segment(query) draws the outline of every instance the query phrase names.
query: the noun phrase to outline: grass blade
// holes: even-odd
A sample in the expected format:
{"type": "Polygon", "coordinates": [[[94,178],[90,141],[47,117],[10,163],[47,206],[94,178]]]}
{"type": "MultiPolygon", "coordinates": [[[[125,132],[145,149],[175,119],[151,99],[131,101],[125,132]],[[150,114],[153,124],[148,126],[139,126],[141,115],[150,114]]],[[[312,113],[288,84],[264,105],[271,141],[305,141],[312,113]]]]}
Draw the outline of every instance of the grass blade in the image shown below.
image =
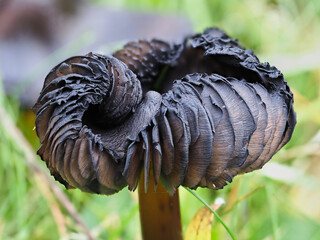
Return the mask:
{"type": "Polygon", "coordinates": [[[233,240],[235,240],[236,239],[233,233],[232,232],[224,222],[221,218],[216,212],[217,211],[214,211],[208,203],[197,194],[193,191],[190,189],[186,187],[184,187],[185,189],[193,195],[207,207],[214,215],[217,219],[223,226],[227,231],[233,240]]]}

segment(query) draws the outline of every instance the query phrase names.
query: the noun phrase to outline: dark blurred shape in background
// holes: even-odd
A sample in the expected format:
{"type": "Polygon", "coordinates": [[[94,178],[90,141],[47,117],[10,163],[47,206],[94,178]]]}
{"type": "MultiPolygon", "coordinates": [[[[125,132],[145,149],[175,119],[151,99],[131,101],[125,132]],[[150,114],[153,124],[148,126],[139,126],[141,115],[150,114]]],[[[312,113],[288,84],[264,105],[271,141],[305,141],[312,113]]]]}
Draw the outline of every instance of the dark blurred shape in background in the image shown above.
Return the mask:
{"type": "Polygon", "coordinates": [[[128,40],[158,38],[175,41],[179,41],[186,35],[192,32],[191,24],[186,18],[162,14],[135,12],[113,9],[90,4],[84,1],[72,0],[1,0],[0,5],[0,70],[3,79],[5,91],[10,94],[18,94],[22,105],[28,108],[33,105],[40,91],[45,74],[56,64],[72,55],[83,54],[91,51],[109,54],[128,40]]]}

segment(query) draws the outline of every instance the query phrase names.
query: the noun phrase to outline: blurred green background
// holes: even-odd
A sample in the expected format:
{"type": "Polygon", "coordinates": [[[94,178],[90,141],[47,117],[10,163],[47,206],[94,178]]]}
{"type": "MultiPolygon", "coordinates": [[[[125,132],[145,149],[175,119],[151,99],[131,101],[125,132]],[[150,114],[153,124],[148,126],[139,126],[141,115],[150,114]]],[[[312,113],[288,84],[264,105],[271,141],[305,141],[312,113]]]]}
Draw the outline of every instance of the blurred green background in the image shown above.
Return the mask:
{"type": "MultiPolygon", "coordinates": [[[[262,170],[236,177],[233,183],[218,191],[200,189],[196,192],[209,203],[222,200],[226,203],[217,211],[238,239],[282,239],[299,240],[306,239],[315,240],[320,239],[320,80],[320,0],[245,0],[241,1],[233,0],[216,1],[210,0],[86,0],[87,5],[124,11],[182,17],[190,21],[193,32],[200,32],[209,27],[215,26],[224,29],[231,37],[236,38],[247,48],[253,49],[261,61],[267,61],[276,66],[283,72],[295,96],[295,108],[298,122],[292,139],[262,170]]],[[[87,239],[90,234],[96,239],[141,239],[137,195],[125,189],[113,196],[102,196],[86,194],[76,190],[67,191],[57,183],[47,183],[46,177],[48,173],[41,160],[33,156],[39,145],[34,129],[34,115],[28,108],[22,106],[16,91],[12,91],[8,94],[0,87],[0,223],[0,239],[87,239]],[[21,132],[28,142],[24,142],[21,132]]],[[[62,60],[63,54],[76,52],[75,45],[71,43],[56,51],[35,68],[27,77],[32,78],[42,77],[42,72],[48,72],[57,62],[62,60]]],[[[202,205],[197,199],[181,188],[180,193],[181,212],[184,232],[192,218],[202,205]]],[[[212,230],[212,239],[231,239],[220,223],[214,220],[212,230]]],[[[23,89],[29,85],[27,81],[18,86],[23,89]]],[[[0,68],[0,84],[4,80],[0,68]]],[[[17,59],[17,72],[20,64],[17,59]]]]}

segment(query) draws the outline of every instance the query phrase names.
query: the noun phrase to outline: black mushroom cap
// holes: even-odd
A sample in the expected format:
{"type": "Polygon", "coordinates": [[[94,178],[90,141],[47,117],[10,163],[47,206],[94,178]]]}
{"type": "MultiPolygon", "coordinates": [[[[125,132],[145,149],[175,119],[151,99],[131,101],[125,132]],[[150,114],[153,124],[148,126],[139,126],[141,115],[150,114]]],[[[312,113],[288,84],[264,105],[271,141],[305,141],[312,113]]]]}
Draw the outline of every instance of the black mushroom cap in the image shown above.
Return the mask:
{"type": "Polygon", "coordinates": [[[146,187],[149,180],[149,174],[152,168],[155,183],[162,182],[171,195],[181,184],[190,188],[205,187],[218,190],[231,181],[235,175],[259,169],[282,147],[290,140],[296,121],[293,105],[293,96],[280,71],[266,63],[261,63],[251,50],[246,50],[219,29],[211,28],[200,34],[189,37],[181,44],[172,44],[159,40],[130,42],[112,56],[106,56],[90,53],[84,56],[72,57],[54,67],[47,76],[41,94],[34,107],[36,115],[36,129],[42,145],[37,152],[46,163],[52,175],[68,188],[76,187],[84,191],[105,194],[113,194],[128,185],[130,190],[136,189],[143,168],[146,187]]]}

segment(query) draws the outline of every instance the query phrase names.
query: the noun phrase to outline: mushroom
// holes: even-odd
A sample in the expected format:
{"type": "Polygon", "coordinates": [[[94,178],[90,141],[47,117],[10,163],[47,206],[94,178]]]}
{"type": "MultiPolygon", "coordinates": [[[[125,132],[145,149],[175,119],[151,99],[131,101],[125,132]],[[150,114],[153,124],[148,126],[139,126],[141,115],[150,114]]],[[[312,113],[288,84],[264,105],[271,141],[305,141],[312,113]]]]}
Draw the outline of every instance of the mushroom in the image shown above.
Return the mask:
{"type": "MultiPolygon", "coordinates": [[[[111,56],[107,56],[91,53],[84,56],[71,57],[54,67],[46,77],[42,91],[34,107],[36,115],[36,130],[41,143],[38,153],[47,165],[55,179],[69,188],[78,188],[86,192],[110,195],[117,192],[126,186],[134,192],[140,182],[139,192],[142,221],[150,223],[158,221],[153,216],[172,210],[173,202],[179,208],[176,191],[180,185],[194,189],[201,187],[221,189],[237,175],[261,168],[282,147],[290,140],[296,121],[295,113],[293,109],[293,95],[281,72],[267,63],[261,63],[251,50],[245,50],[237,41],[232,39],[219,29],[211,27],[203,33],[188,37],[180,44],[173,44],[158,40],[130,42],[111,56]],[[154,203],[146,203],[153,191],[148,190],[149,183],[163,195],[165,189],[169,195],[165,201],[169,207],[144,218],[145,213],[155,209],[154,203]]],[[[168,223],[167,227],[177,228],[175,239],[181,238],[181,224],[168,223]]],[[[154,240],[158,233],[148,226],[149,230],[143,229],[143,234],[146,240],[152,233],[154,240]]],[[[169,216],[164,222],[179,222],[180,214],[178,210],[171,220],[169,216]]],[[[165,232],[171,232],[162,225],[162,240],[165,232]]]]}

